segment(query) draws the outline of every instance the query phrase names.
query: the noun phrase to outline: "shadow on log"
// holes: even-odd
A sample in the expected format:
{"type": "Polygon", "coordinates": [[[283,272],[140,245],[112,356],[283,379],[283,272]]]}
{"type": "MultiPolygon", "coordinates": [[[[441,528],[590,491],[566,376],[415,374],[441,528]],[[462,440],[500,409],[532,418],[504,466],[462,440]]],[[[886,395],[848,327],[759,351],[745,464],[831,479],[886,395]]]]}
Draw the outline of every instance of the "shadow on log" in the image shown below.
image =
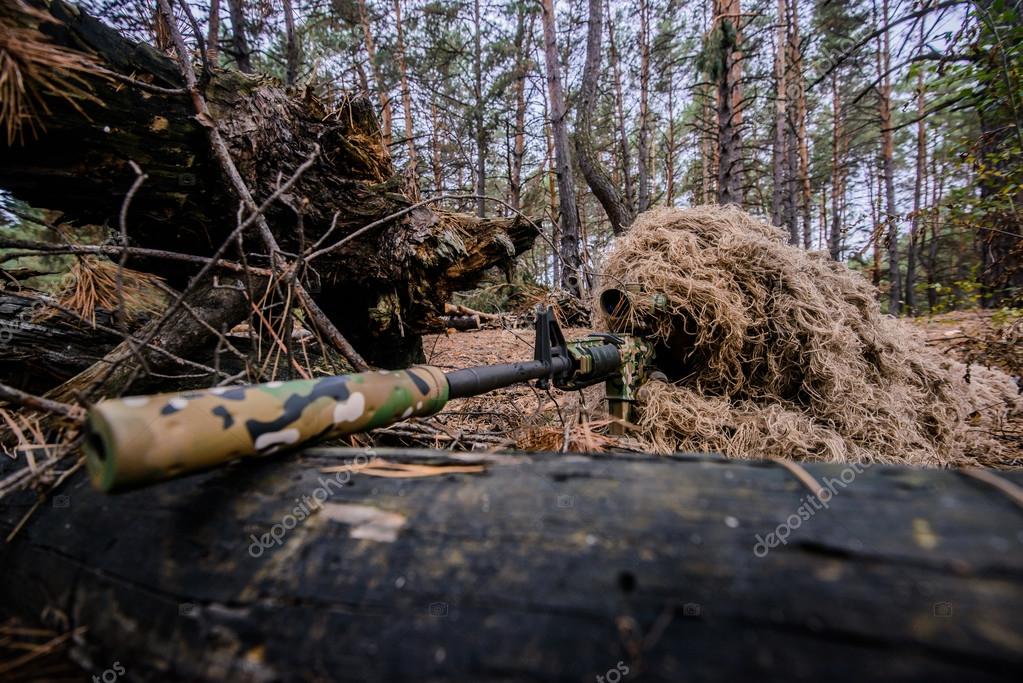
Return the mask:
{"type": "MultiPolygon", "coordinates": [[[[132,200],[127,226],[131,245],[210,256],[238,223],[238,199],[221,177],[202,126],[214,124],[198,121],[174,60],[146,44],[134,44],[77,7],[58,0],[37,3],[53,20],[38,24],[39,39],[93,59],[99,70],[78,73],[90,97],[72,101],[44,93],[47,109],[38,138],[26,133],[23,141],[6,146],[0,158],[0,186],[35,206],[56,209],[78,222],[115,225],[126,194],[136,177],[128,163],[135,162],[149,176],[132,200]]],[[[339,102],[323,102],[310,91],[291,92],[273,79],[218,68],[200,78],[210,108],[242,177],[259,203],[269,197],[319,146],[320,152],[287,194],[265,212],[282,250],[296,254],[321,240],[320,249],[331,246],[360,228],[411,207],[418,195],[406,176],[394,167],[368,100],[350,96],[339,102]]],[[[536,225],[519,217],[484,219],[423,207],[390,221],[309,263],[306,286],[339,328],[377,364],[399,366],[420,358],[419,333],[431,324],[452,291],[471,287],[487,268],[507,263],[532,245],[536,225]]],[[[180,290],[191,272],[177,263],[131,258],[133,266],[162,275],[180,290]]],[[[256,265],[267,265],[266,254],[249,254],[256,265]]]]}
{"type": "MultiPolygon", "coordinates": [[[[775,464],[686,457],[449,454],[419,451],[379,451],[384,460],[422,465],[483,464],[484,472],[409,479],[377,478],[355,470],[349,480],[320,470],[350,462],[360,452],[322,448],[271,461],[247,463],[113,498],[93,492],[81,475],[65,486],[60,506],[44,503],[11,543],[0,545],[0,605],[25,616],[60,609],[71,627],[88,626],[77,655],[97,672],[120,660],[134,680],[354,680],[591,681],[622,665],[631,672],[624,680],[674,681],[791,680],[1014,680],[1023,662],[1023,556],[1018,535],[1022,511],[997,491],[954,472],[873,466],[852,478],[841,465],[806,464],[808,472],[836,492],[827,505],[800,519],[809,495],[789,472],[775,464]],[[760,547],[757,540],[787,526],[787,542],[760,547]]],[[[7,534],[35,501],[26,491],[0,511],[0,525],[7,534]]],[[[1020,473],[1004,473],[1005,478],[1023,484],[1020,473]]]]}

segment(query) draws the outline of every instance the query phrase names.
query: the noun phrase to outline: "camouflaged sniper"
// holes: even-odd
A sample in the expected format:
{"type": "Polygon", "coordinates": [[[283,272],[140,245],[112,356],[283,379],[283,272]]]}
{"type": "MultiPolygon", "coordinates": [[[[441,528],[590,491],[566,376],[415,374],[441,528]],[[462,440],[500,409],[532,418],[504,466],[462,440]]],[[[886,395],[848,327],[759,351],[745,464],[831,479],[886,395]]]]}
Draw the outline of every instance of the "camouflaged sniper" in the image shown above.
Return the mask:
{"type": "MultiPolygon", "coordinates": [[[[549,309],[537,314],[537,338],[534,360],[445,372],[433,366],[414,366],[406,370],[370,372],[352,375],[116,399],[99,402],[88,412],[84,450],[93,485],[105,491],[129,488],[208,468],[246,456],[261,456],[321,439],[370,430],[415,416],[427,416],[439,412],[450,399],[470,396],[531,379],[569,391],[604,381],[611,414],[623,421],[632,422],[637,391],[647,379],[653,355],[652,344],[636,336],[599,334],[567,344],[549,309]]],[[[623,425],[615,424],[611,430],[621,433],[623,425]]]]}

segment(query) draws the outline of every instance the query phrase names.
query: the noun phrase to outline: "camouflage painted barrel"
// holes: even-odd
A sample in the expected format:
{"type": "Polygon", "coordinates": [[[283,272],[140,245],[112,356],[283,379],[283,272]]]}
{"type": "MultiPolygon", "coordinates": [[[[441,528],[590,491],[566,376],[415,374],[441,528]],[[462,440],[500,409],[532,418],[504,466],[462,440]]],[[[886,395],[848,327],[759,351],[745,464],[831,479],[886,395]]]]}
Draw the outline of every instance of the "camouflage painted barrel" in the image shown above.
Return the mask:
{"type": "Polygon", "coordinates": [[[88,413],[84,448],[93,485],[104,491],[127,488],[207,468],[245,456],[266,455],[318,439],[364,431],[413,416],[431,415],[443,408],[448,398],[448,384],[441,369],[430,366],[415,366],[406,370],[371,372],[342,376],[126,398],[99,402],[88,413]]]}

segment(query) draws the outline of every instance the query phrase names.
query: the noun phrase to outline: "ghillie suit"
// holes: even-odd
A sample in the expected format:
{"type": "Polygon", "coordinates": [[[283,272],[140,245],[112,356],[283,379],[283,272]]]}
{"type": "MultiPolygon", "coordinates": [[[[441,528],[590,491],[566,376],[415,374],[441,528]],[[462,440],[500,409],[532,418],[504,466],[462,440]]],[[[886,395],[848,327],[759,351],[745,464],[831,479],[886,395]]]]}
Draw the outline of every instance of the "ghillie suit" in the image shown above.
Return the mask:
{"type": "Polygon", "coordinates": [[[623,332],[644,329],[653,334],[658,348],[657,364],[669,375],[669,383],[650,383],[643,393],[639,434],[647,447],[663,453],[679,450],[714,451],[740,458],[775,456],[807,460],[881,462],[936,466],[970,464],[1012,465],[1013,454],[990,436],[1010,417],[1023,414],[1023,405],[1013,379],[1000,371],[974,365],[967,366],[926,347],[911,326],[881,313],[875,291],[861,276],[819,254],[786,245],[784,233],[736,209],[705,206],[688,209],[656,209],[641,215],[610,257],[604,271],[606,287],[628,287],[632,304],[630,316],[607,321],[608,328],[623,332]],[[658,305],[649,305],[656,292],[658,305]]]}

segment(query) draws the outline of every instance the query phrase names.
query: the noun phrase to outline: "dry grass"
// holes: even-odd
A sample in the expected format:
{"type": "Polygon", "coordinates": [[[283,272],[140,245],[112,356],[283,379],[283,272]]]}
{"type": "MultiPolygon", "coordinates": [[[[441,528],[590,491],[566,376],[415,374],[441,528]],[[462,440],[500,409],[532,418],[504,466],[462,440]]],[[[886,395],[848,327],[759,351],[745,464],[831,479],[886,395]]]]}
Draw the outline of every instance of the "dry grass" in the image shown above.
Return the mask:
{"type": "Polygon", "coordinates": [[[100,104],[99,100],[92,94],[84,75],[98,73],[98,64],[87,54],[67,49],[51,42],[38,28],[51,19],[46,13],[28,5],[22,0],[6,0],[0,7],[0,123],[6,130],[7,146],[24,140],[25,128],[35,137],[45,126],[42,118],[50,113],[47,103],[47,98],[62,98],[80,111],[79,101],[87,100],[100,104]]]}
{"type": "MultiPolygon", "coordinates": [[[[117,277],[118,265],[104,258],[87,256],[78,258],[63,280],[57,295],[58,305],[73,312],[94,326],[96,309],[116,311],[120,304],[117,277]]],[[[124,267],[121,274],[121,288],[125,315],[128,320],[134,320],[144,315],[156,315],[166,306],[166,296],[158,285],[163,282],[156,276],[124,267]]],[[[47,309],[44,315],[52,315],[55,310],[47,309]]]]}
{"type": "Polygon", "coordinates": [[[1021,464],[1020,454],[994,438],[1012,417],[1023,413],[1023,403],[1011,378],[1000,371],[961,363],[927,348],[911,326],[881,314],[874,289],[858,275],[820,255],[786,245],[782,232],[734,208],[700,207],[686,210],[658,209],[642,214],[609,258],[605,271],[609,287],[627,283],[665,294],[666,305],[655,311],[643,295],[632,292],[632,317],[608,323],[618,331],[649,330],[660,344],[659,365],[673,367],[672,384],[650,383],[645,393],[639,434],[649,448],[664,453],[680,450],[713,451],[740,458],[776,456],[808,460],[882,462],[935,466],[975,464],[1014,466],[1021,464]]]}

